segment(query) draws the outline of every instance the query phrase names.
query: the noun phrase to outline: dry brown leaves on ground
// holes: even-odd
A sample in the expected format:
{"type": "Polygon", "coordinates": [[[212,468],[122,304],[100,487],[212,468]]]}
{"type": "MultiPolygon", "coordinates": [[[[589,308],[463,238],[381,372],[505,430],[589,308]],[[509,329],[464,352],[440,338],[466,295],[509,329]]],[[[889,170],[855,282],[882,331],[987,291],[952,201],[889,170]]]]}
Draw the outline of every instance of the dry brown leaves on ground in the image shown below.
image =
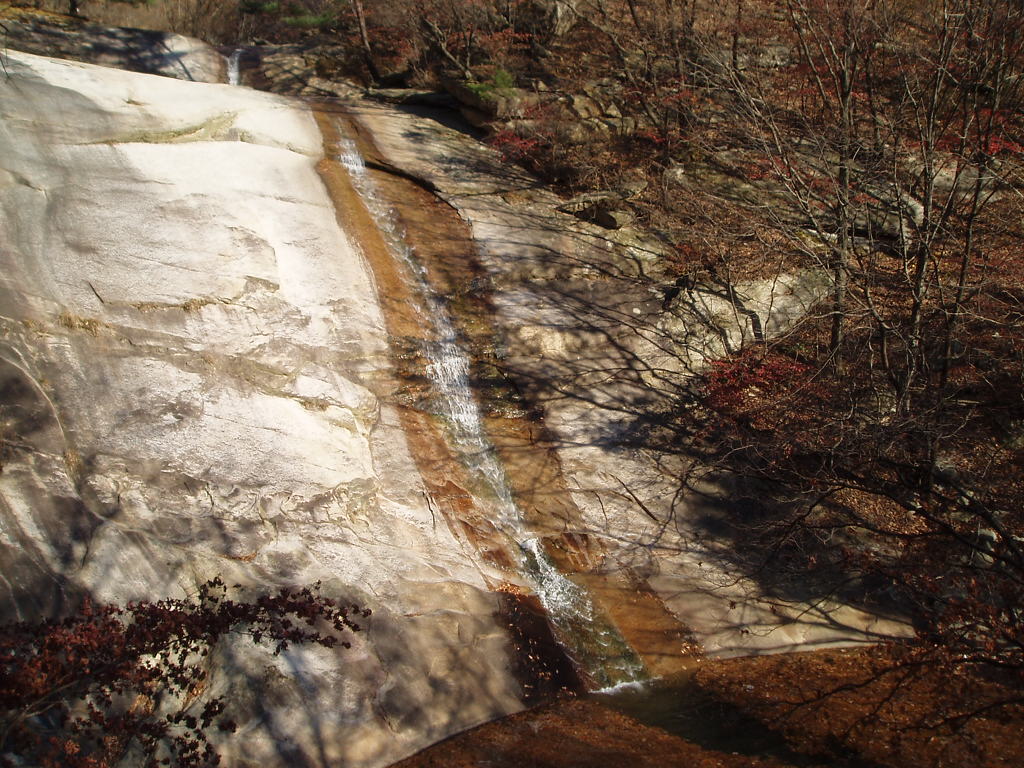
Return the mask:
{"type": "Polygon", "coordinates": [[[782,731],[793,748],[808,753],[853,752],[877,765],[904,768],[959,768],[963,766],[994,768],[1024,765],[1024,707],[1019,702],[997,707],[994,703],[1013,696],[994,680],[966,669],[942,669],[882,647],[869,650],[839,650],[739,659],[706,664],[697,675],[701,685],[775,729],[782,731]]]}
{"type": "Polygon", "coordinates": [[[707,750],[657,729],[649,727],[592,701],[570,699],[556,702],[483,725],[447,740],[394,765],[393,768],[533,768],[590,768],[620,766],[635,768],[787,768],[785,764],[775,760],[733,755],[707,750]]]}

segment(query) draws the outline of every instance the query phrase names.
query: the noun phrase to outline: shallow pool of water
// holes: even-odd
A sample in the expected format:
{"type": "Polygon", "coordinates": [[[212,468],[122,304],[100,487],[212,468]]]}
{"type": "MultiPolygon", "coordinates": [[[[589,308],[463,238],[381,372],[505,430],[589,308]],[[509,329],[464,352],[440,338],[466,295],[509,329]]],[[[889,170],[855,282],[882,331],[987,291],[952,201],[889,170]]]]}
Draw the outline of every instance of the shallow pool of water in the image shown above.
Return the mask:
{"type": "Polygon", "coordinates": [[[696,683],[693,671],[668,678],[662,678],[638,684],[623,685],[607,691],[589,694],[596,700],[651,727],[656,727],[705,748],[722,752],[761,757],[770,756],[796,766],[821,766],[823,762],[796,753],[789,749],[780,735],[730,705],[717,701],[696,683]]]}

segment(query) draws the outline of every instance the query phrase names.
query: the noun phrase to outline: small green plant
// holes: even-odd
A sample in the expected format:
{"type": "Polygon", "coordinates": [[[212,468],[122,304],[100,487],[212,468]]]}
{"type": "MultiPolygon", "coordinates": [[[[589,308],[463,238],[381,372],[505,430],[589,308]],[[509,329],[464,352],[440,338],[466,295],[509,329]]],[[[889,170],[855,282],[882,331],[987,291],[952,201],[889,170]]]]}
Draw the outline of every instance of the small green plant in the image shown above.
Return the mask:
{"type": "Polygon", "coordinates": [[[509,90],[515,86],[515,80],[513,75],[504,68],[499,67],[495,70],[490,82],[496,90],[509,90]]]}
{"type": "Polygon", "coordinates": [[[305,29],[324,29],[333,25],[335,21],[335,15],[328,13],[322,14],[305,14],[294,16],[285,17],[283,20],[286,25],[293,27],[305,29]]]}
{"type": "Polygon", "coordinates": [[[515,82],[514,77],[511,73],[504,69],[499,67],[494,72],[490,79],[484,82],[468,82],[464,84],[468,89],[481,98],[489,98],[502,92],[506,92],[514,88],[515,82]]]}

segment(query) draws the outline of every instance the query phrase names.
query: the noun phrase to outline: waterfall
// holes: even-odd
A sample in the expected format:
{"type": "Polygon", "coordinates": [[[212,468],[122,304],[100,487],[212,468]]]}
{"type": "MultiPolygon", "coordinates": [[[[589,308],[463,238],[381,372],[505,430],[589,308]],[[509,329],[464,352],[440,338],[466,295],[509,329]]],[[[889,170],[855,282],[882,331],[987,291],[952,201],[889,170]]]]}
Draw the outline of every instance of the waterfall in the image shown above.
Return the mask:
{"type": "Polygon", "coordinates": [[[560,643],[601,689],[642,677],[643,665],[612,625],[599,615],[585,590],[558,571],[538,539],[525,526],[501,464],[486,433],[477,401],[470,384],[470,361],[460,345],[458,334],[444,300],[430,286],[425,268],[416,260],[395,212],[380,195],[353,140],[341,138],[338,160],[345,166],[355,188],[375,222],[392,254],[403,264],[414,283],[420,303],[415,308],[425,324],[434,330],[434,340],[426,344],[427,371],[434,390],[432,409],[446,424],[449,438],[469,471],[494,498],[497,515],[496,526],[516,542],[521,570],[533,583],[537,596],[550,617],[560,643]]]}
{"type": "Polygon", "coordinates": [[[243,51],[241,48],[234,50],[229,57],[225,57],[227,64],[227,68],[228,84],[237,86],[241,84],[240,73],[240,61],[243,51]]]}

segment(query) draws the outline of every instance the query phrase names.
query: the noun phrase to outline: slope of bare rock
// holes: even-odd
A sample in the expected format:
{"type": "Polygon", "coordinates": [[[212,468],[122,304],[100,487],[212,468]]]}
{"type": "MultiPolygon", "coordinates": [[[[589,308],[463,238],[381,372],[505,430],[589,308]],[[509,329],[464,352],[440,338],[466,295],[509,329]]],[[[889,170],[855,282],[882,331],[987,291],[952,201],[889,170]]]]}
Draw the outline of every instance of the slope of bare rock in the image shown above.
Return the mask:
{"type": "MultiPolygon", "coordinates": [[[[663,254],[657,244],[638,229],[606,230],[557,211],[560,200],[529,176],[500,162],[493,150],[425,114],[368,104],[352,96],[347,103],[384,166],[416,178],[455,208],[471,227],[502,342],[501,364],[513,374],[528,400],[540,409],[573,510],[560,518],[530,521],[552,541],[569,539],[589,541],[586,562],[575,567],[598,577],[597,593],[618,592],[619,609],[610,603],[609,613],[629,616],[631,584],[650,591],[694,635],[702,651],[716,655],[740,655],[869,642],[908,630],[901,622],[828,600],[809,605],[772,596],[731,568],[706,522],[729,507],[734,490],[728,477],[687,483],[688,462],[673,450],[670,425],[685,379],[727,350],[779,332],[808,311],[823,293],[825,281],[816,273],[778,274],[774,279],[724,285],[696,284],[675,291],[661,268],[663,254]]],[[[693,650],[687,643],[675,643],[680,657],[693,650]]],[[[655,651],[664,667],[664,648],[655,651]]]]}
{"type": "Polygon", "coordinates": [[[105,602],[187,595],[213,575],[259,590],[322,580],[326,594],[367,605],[375,612],[351,650],[297,649],[279,657],[243,641],[221,648],[210,690],[227,694],[242,728],[221,747],[230,765],[384,765],[463,728],[520,708],[520,689],[509,670],[509,636],[496,620],[487,564],[476,562],[433,516],[394,407],[377,395],[391,377],[390,351],[379,304],[357,243],[341,229],[317,168],[323,141],[307,108],[288,99],[225,86],[187,83],[9,51],[0,85],[0,383],[3,430],[0,434],[0,606],[6,620],[55,612],[84,591],[105,602]]]}

